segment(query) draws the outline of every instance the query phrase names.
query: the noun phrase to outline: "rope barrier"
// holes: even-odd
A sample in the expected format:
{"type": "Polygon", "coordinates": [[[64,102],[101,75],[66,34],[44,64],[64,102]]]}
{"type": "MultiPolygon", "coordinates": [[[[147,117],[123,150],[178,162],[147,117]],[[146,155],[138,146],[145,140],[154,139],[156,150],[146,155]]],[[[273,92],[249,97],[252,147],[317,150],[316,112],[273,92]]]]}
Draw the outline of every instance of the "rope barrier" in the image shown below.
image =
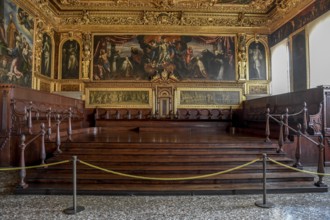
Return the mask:
{"type": "Polygon", "coordinates": [[[330,174],[322,173],[315,172],[303,170],[293,167],[287,165],[279,162],[270,158],[268,158],[268,160],[276,164],[287,168],[292,170],[308,174],[319,175],[326,176],[330,176],[330,174]]]}
{"type": "Polygon", "coordinates": [[[257,162],[261,160],[262,159],[258,158],[242,165],[222,171],[214,173],[197,176],[172,178],[162,178],[150,177],[142,176],[127,174],[111,170],[106,169],[80,160],[77,160],[81,163],[85,165],[99,170],[117,175],[131,178],[147,180],[169,181],[173,181],[188,180],[198,179],[210,177],[223,174],[236,170],[243,168],[257,162]]]}
{"type": "MultiPolygon", "coordinates": [[[[26,169],[40,168],[44,167],[53,166],[66,163],[70,162],[70,160],[66,160],[64,161],[56,162],[47,164],[32,166],[28,166],[24,168],[26,169]]],[[[9,171],[20,170],[23,168],[21,167],[14,167],[12,168],[0,168],[0,171],[9,171]]]]}

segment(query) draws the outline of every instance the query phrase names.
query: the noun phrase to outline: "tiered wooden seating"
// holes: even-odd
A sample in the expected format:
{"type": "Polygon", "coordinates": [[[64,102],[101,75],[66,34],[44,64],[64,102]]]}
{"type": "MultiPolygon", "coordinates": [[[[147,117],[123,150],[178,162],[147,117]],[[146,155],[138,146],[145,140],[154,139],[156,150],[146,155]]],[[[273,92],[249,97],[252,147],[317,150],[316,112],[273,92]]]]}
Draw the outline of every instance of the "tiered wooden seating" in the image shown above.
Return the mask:
{"type": "MultiPolygon", "coordinates": [[[[207,132],[207,128],[198,128],[197,125],[189,124],[190,127],[195,127],[194,131],[188,132],[180,132],[174,128],[172,132],[162,132],[159,128],[154,132],[148,132],[126,131],[103,127],[93,134],[77,135],[73,136],[73,142],[64,144],[62,148],[63,154],[48,160],[48,163],[70,159],[75,155],[81,160],[110,170],[136,175],[151,177],[188,177],[214,173],[238,166],[260,157],[263,153],[267,153],[271,158],[291,166],[294,162],[282,153],[276,153],[276,146],[271,144],[265,144],[262,139],[228,135],[223,132],[207,132]]],[[[223,194],[262,193],[262,163],[261,161],[242,169],[222,175],[193,180],[169,181],[133,179],[112,174],[92,168],[78,162],[78,194],[140,195],[197,194],[223,194]]],[[[35,170],[28,170],[27,177],[28,189],[17,189],[16,193],[27,194],[33,193],[50,194],[72,194],[72,164],[63,164],[57,166],[35,170]]],[[[269,164],[267,177],[269,192],[322,192],[327,191],[327,187],[314,187],[314,176],[291,171],[273,164],[269,164]]],[[[171,126],[184,126],[185,122],[180,125],[171,123],[171,126]]],[[[152,125],[148,127],[151,131],[152,125]]]]}

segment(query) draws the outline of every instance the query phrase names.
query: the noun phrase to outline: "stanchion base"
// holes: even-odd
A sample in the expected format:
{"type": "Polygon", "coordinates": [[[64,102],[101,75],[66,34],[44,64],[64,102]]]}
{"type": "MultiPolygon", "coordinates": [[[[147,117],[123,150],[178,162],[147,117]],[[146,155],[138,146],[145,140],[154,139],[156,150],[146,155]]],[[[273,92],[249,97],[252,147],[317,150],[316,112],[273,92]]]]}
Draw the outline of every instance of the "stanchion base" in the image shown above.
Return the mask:
{"type": "Polygon", "coordinates": [[[68,208],[62,211],[64,212],[64,213],[69,215],[73,215],[82,211],[86,209],[82,206],[77,206],[75,211],[73,207],[68,208]]]}
{"type": "Polygon", "coordinates": [[[271,208],[275,207],[275,204],[268,202],[264,203],[263,201],[259,201],[255,202],[255,205],[262,208],[271,208]]]}

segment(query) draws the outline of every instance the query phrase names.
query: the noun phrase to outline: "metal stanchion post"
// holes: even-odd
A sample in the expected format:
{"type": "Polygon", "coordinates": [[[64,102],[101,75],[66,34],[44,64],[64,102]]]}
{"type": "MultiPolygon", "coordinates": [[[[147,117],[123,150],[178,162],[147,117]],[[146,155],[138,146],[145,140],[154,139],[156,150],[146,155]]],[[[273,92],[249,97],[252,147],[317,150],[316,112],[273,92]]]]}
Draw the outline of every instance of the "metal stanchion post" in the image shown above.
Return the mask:
{"type": "Polygon", "coordinates": [[[63,211],[65,214],[72,215],[82,211],[85,209],[83,206],[77,206],[77,187],[77,180],[76,182],[77,177],[76,172],[77,156],[73,156],[73,207],[68,208],[63,211]]]}
{"type": "Polygon", "coordinates": [[[273,203],[267,202],[267,197],[266,178],[266,174],[267,158],[267,154],[263,154],[263,201],[259,201],[255,202],[255,205],[262,208],[273,208],[275,205],[273,203]]]}

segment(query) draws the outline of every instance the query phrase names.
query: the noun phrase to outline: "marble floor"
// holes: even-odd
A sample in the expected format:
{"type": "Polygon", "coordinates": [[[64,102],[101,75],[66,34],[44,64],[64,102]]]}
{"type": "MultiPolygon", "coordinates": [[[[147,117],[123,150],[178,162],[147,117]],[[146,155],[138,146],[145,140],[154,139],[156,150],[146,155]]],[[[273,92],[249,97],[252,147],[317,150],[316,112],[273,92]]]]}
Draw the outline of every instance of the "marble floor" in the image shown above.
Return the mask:
{"type": "MultiPolygon", "coordinates": [[[[272,203],[276,206],[270,209],[260,208],[254,205],[256,201],[263,201],[262,195],[238,195],[204,196],[85,196],[77,195],[77,206],[83,206],[85,210],[73,215],[68,215],[63,213],[64,210],[73,206],[73,196],[45,195],[13,195],[8,190],[0,194],[0,220],[47,219],[102,219],[125,220],[131,219],[142,220],[192,220],[196,219],[200,220],[227,219],[233,220],[238,219],[242,220],[247,219],[283,220],[330,219],[330,193],[269,194],[267,196],[267,201],[272,203]]],[[[0,172],[0,178],[2,185],[8,178],[0,172]]],[[[329,185],[330,181],[330,177],[325,177],[324,182],[329,185]]],[[[315,172],[316,168],[307,168],[315,172]]],[[[330,168],[327,168],[327,173],[330,173],[330,168]]]]}

